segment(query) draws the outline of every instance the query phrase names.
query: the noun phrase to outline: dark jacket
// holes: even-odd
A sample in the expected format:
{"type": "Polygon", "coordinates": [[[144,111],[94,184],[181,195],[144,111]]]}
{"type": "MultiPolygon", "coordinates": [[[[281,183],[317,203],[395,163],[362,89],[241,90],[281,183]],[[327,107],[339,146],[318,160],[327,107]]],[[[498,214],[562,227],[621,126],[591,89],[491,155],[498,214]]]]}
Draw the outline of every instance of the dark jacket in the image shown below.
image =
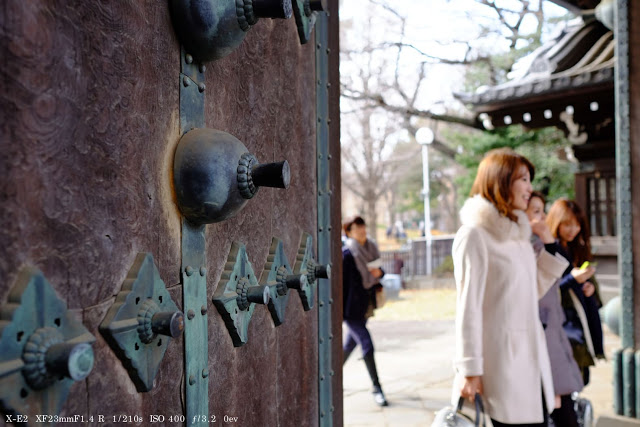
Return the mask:
{"type": "MultiPolygon", "coordinates": [[[[591,335],[596,357],[604,357],[603,342],[603,335],[599,309],[602,305],[597,287],[593,295],[589,297],[585,296],[582,290],[582,285],[578,283],[571,274],[571,270],[575,267],[572,254],[558,243],[558,253],[570,262],[569,266],[565,271],[559,283],[561,294],[562,305],[566,316],[566,321],[563,327],[572,344],[578,365],[582,368],[594,364],[594,362],[589,354],[583,351],[586,346],[585,342],[584,331],[576,310],[568,291],[572,289],[579,300],[584,310],[591,335]]],[[[595,284],[593,279],[588,280],[595,284]]]]}
{"type": "Polygon", "coordinates": [[[376,286],[368,290],[363,287],[362,278],[356,266],[355,259],[348,248],[343,247],[342,251],[343,255],[343,318],[347,320],[364,320],[368,310],[369,306],[372,302],[376,286]]]}

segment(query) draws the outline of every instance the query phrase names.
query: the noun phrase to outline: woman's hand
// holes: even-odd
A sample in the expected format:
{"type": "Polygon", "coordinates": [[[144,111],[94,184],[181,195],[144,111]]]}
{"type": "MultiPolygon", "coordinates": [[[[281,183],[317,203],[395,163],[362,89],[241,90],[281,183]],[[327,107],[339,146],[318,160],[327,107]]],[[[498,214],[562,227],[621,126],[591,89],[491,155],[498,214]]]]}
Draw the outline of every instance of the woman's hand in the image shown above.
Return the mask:
{"type": "Polygon", "coordinates": [[[374,278],[381,278],[383,275],[383,273],[381,269],[379,268],[374,268],[369,270],[371,274],[372,274],[374,278]]]}
{"type": "Polygon", "coordinates": [[[590,297],[594,294],[595,290],[595,286],[590,282],[588,281],[583,284],[582,288],[583,294],[584,292],[585,297],[590,297]]]}
{"type": "Polygon", "coordinates": [[[470,377],[465,377],[465,379],[460,392],[461,397],[469,399],[472,403],[475,399],[476,393],[483,394],[482,376],[468,376],[470,377]]]}
{"type": "Polygon", "coordinates": [[[561,407],[561,395],[555,395],[554,409],[557,409],[561,407]]]}
{"type": "Polygon", "coordinates": [[[555,241],[551,232],[545,221],[539,219],[535,219],[530,222],[532,233],[536,234],[545,244],[554,243],[555,241]]]}
{"type": "Polygon", "coordinates": [[[573,268],[571,272],[571,274],[579,284],[581,284],[585,283],[588,279],[592,277],[595,272],[595,268],[591,266],[588,267],[584,269],[573,268]]]}

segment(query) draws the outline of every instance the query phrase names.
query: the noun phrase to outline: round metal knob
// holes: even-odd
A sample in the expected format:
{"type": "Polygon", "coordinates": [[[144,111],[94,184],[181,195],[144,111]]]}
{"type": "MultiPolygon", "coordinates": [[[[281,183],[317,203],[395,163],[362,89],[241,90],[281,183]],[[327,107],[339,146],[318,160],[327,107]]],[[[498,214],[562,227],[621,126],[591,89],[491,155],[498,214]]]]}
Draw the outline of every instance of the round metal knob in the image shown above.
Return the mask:
{"type": "Polygon", "coordinates": [[[154,314],[151,321],[152,325],[152,330],[154,333],[176,338],[182,334],[184,330],[184,314],[179,311],[174,312],[161,312],[154,314]]]}
{"type": "Polygon", "coordinates": [[[268,305],[270,299],[270,293],[268,287],[263,285],[255,286],[251,286],[249,281],[245,278],[241,278],[238,282],[236,287],[236,291],[238,295],[236,299],[239,309],[244,311],[249,309],[251,303],[268,305]]]}
{"type": "Polygon", "coordinates": [[[291,0],[253,0],[252,2],[254,14],[259,18],[272,18],[289,19],[292,14],[292,4],[291,0]]]}

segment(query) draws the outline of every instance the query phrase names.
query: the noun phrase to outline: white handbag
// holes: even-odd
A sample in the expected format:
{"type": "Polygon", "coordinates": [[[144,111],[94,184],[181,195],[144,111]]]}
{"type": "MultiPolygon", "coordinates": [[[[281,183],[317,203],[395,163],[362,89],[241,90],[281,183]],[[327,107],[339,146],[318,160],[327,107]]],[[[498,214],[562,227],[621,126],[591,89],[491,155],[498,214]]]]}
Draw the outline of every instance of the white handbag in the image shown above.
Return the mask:
{"type": "Polygon", "coordinates": [[[475,420],[462,413],[462,407],[464,402],[464,398],[460,397],[457,407],[448,406],[438,411],[432,424],[431,427],[480,427],[480,425],[486,427],[486,418],[484,413],[484,409],[481,396],[477,393],[474,400],[475,404],[475,420]],[[482,418],[482,425],[480,422],[482,418]]]}

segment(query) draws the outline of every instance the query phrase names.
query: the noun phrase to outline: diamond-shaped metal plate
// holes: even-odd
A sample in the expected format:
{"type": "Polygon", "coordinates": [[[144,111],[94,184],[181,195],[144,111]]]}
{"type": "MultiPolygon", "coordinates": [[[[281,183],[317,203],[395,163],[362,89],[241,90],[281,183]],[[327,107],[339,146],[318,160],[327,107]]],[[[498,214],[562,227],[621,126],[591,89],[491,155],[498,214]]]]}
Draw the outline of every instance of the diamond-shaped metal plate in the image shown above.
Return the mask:
{"type": "Polygon", "coordinates": [[[287,303],[289,295],[288,290],[285,286],[279,293],[277,282],[278,270],[283,266],[287,275],[293,275],[292,271],[284,251],[282,240],[273,237],[272,242],[266,263],[260,277],[260,283],[268,286],[271,298],[268,304],[268,308],[275,325],[278,326],[284,322],[287,303]]]}
{"type": "Polygon", "coordinates": [[[249,286],[258,286],[258,282],[248,258],[245,245],[237,242],[233,242],[232,246],[219,282],[213,297],[213,302],[223,319],[231,337],[235,347],[241,346],[247,342],[248,338],[248,327],[255,307],[255,303],[250,303],[245,311],[238,306],[238,294],[236,290],[239,281],[244,278],[249,281],[249,286]]]}
{"type": "MultiPolygon", "coordinates": [[[[76,321],[67,309],[65,302],[58,298],[54,290],[40,271],[33,267],[25,267],[20,272],[5,304],[0,311],[0,411],[8,415],[27,415],[29,420],[36,420],[35,414],[57,415],[66,399],[70,388],[74,381],[66,377],[61,377],[45,388],[36,391],[30,386],[22,372],[25,365],[23,358],[24,349],[31,336],[38,330],[54,331],[56,336],[66,343],[93,343],[96,339],[82,324],[76,321]]],[[[93,358],[87,362],[93,363],[93,358]]]]}
{"type": "Polygon", "coordinates": [[[154,262],[153,257],[150,253],[139,253],[129,271],[115,302],[110,308],[99,329],[104,338],[123,364],[139,392],[150,391],[153,387],[153,382],[170,340],[168,336],[156,334],[149,342],[144,342],[140,333],[141,323],[138,316],[145,305],[152,304],[157,306],[160,312],[177,312],[178,308],[172,299],[161,278],[154,262]]]}
{"type": "MultiPolygon", "coordinates": [[[[313,239],[311,235],[307,233],[303,233],[301,239],[294,266],[294,274],[305,274],[310,279],[312,276],[309,271],[309,267],[313,268],[315,266],[315,262],[313,258],[313,239]]],[[[298,291],[304,310],[308,311],[312,309],[314,305],[317,285],[317,278],[316,280],[307,280],[298,291]]]]}

